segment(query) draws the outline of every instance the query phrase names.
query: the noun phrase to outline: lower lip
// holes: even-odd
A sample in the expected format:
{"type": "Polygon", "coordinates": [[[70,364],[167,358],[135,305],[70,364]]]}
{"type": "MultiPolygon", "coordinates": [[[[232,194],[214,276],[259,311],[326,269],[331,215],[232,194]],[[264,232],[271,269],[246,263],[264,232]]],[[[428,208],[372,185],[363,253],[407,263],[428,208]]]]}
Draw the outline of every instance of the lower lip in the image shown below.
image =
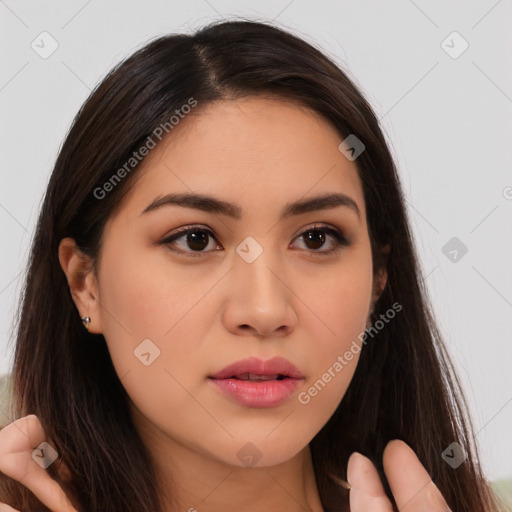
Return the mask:
{"type": "Polygon", "coordinates": [[[209,380],[219,389],[224,393],[232,398],[237,402],[245,406],[257,408],[274,407],[281,404],[293,394],[302,381],[302,379],[287,378],[282,380],[253,381],[234,379],[218,379],[210,378],[209,380]]]}

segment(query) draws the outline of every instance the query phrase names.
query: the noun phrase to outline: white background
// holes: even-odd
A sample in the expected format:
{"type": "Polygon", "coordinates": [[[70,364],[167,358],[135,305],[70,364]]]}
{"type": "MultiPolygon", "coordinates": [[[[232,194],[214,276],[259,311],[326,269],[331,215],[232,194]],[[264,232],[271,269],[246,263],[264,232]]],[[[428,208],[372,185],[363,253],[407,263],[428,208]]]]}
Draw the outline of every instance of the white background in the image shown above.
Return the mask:
{"type": "Polygon", "coordinates": [[[216,19],[241,16],[275,23],[320,46],[351,74],[375,108],[399,165],[411,219],[434,309],[467,393],[485,471],[491,479],[512,477],[512,338],[512,82],[512,4],[511,0],[468,1],[315,1],[295,0],[251,2],[218,0],[123,2],[91,0],[51,2],[0,0],[0,36],[3,60],[0,70],[1,159],[0,186],[0,374],[9,371],[12,354],[11,325],[21,286],[20,272],[24,269],[41,199],[57,153],[71,121],[92,88],[114,64],[153,37],[170,32],[188,32],[216,19]],[[45,30],[58,42],[58,48],[48,59],[42,59],[30,45],[45,30]],[[468,247],[468,252],[454,264],[441,250],[454,235],[468,247]],[[464,42],[449,34],[456,30],[470,46],[456,59],[447,54],[441,43],[454,55],[464,42]]]}

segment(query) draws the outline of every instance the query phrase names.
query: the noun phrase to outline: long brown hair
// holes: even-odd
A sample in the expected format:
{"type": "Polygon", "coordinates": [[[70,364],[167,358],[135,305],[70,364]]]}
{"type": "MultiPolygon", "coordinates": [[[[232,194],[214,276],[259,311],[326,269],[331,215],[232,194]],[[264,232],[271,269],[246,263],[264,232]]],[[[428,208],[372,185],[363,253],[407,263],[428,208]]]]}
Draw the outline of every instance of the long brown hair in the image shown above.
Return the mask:
{"type": "MultiPolygon", "coordinates": [[[[85,332],[58,260],[59,241],[70,236],[93,261],[97,258],[104,226],[133,182],[137,167],[100,200],[95,194],[161,125],[193,97],[199,108],[215,100],[259,94],[271,94],[300,103],[325,117],[343,138],[354,133],[366,146],[356,163],[363,186],[375,273],[385,264],[389,279],[372,315],[376,320],[397,301],[404,309],[365,346],[349,388],[334,415],[310,443],[316,477],[325,511],[348,509],[347,491],[335,482],[337,477],[345,480],[348,457],[355,449],[372,459],[385,483],[381,459],[386,442],[399,437],[412,447],[453,510],[458,512],[497,511],[497,505],[479,465],[467,408],[431,312],[417,260],[394,162],[372,109],[358,89],[329,57],[299,38],[269,24],[239,20],[212,24],[191,35],[175,34],[155,39],[114,68],[91,94],[78,113],[62,147],[49,182],[35,232],[17,324],[17,336],[13,374],[13,418],[35,413],[72,473],[72,491],[78,509],[85,512],[161,511],[160,492],[149,456],[131,420],[128,406],[129,398],[116,374],[103,336],[85,332]],[[462,445],[468,457],[456,470],[443,460],[442,451],[454,441],[462,445]],[[390,253],[385,258],[380,249],[389,243],[390,253]]],[[[22,510],[46,510],[22,485],[3,476],[0,488],[0,500],[22,510]]]]}

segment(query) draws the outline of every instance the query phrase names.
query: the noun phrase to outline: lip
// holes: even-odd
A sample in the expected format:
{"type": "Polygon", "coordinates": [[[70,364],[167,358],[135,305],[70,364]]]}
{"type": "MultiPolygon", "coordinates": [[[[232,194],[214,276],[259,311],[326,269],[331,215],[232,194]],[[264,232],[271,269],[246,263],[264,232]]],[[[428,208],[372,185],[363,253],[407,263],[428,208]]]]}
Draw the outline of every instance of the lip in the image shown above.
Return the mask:
{"type": "Polygon", "coordinates": [[[302,382],[304,377],[297,367],[287,360],[281,357],[275,357],[265,361],[257,358],[253,357],[234,362],[207,379],[219,390],[239,404],[256,408],[275,407],[288,399],[302,382]],[[255,380],[242,380],[236,377],[249,373],[264,377],[279,376],[279,379],[255,380]]]}
{"type": "Polygon", "coordinates": [[[265,361],[255,357],[251,357],[246,359],[241,360],[229,365],[215,374],[210,378],[219,379],[223,379],[234,376],[240,375],[244,373],[252,373],[265,376],[279,374],[296,379],[300,379],[304,378],[300,371],[289,361],[282,357],[274,357],[265,361]]]}

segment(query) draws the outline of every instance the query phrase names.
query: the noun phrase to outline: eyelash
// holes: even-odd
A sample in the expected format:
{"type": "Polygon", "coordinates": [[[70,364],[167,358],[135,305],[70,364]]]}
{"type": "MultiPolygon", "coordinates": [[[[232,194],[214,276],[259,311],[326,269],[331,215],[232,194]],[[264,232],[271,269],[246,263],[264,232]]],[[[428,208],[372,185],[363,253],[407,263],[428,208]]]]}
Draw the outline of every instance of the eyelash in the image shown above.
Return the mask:
{"type": "MultiPolygon", "coordinates": [[[[313,255],[329,256],[338,252],[344,247],[349,246],[350,242],[345,237],[339,230],[327,226],[315,225],[308,228],[298,235],[296,238],[299,238],[310,232],[321,232],[331,236],[334,240],[334,246],[330,249],[322,251],[314,250],[310,250],[313,255]]],[[[211,230],[198,226],[190,227],[188,226],[181,229],[157,243],[161,245],[170,245],[175,241],[190,233],[201,232],[205,232],[214,239],[216,240],[215,236],[211,230]]],[[[186,254],[191,257],[199,257],[211,251],[187,251],[172,249],[175,252],[186,254]]]]}

